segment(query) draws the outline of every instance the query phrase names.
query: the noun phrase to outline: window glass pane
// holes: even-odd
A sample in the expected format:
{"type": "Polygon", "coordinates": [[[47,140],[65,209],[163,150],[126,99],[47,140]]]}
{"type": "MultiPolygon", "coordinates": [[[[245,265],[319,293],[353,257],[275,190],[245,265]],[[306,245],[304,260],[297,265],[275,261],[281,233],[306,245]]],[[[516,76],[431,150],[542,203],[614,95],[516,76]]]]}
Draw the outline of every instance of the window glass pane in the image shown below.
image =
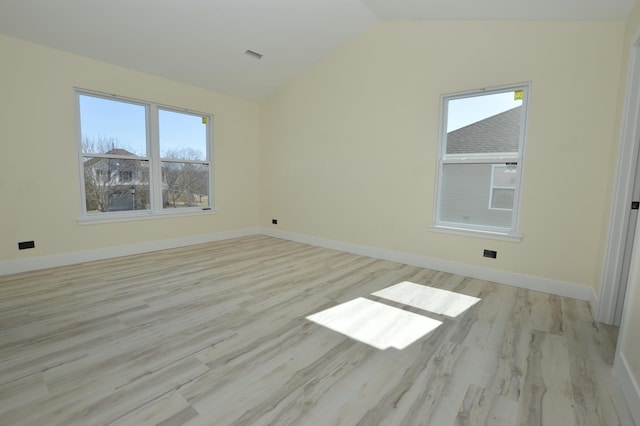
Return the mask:
{"type": "Polygon", "coordinates": [[[207,160],[207,124],[208,118],[184,113],[160,109],[159,112],[159,138],[161,158],[166,159],[189,160],[199,160],[203,161],[207,160]]]}
{"type": "Polygon", "coordinates": [[[79,95],[80,109],[81,140],[83,153],[126,155],[147,157],[146,106],[81,94],[79,95]]]}
{"type": "Polygon", "coordinates": [[[448,101],[447,121],[446,154],[475,154],[498,153],[515,153],[519,152],[520,134],[520,129],[522,121],[522,91],[512,91],[493,94],[472,96],[460,99],[452,99],[448,101]]]}
{"type": "Polygon", "coordinates": [[[515,190],[511,188],[494,188],[493,191],[491,208],[496,209],[513,209],[515,190]]]}
{"type": "Polygon", "coordinates": [[[492,164],[444,164],[441,179],[441,187],[439,205],[439,218],[441,222],[445,222],[464,225],[474,225],[510,229],[512,221],[512,210],[495,210],[489,208],[490,203],[492,164]]]}
{"type": "Polygon", "coordinates": [[[104,212],[144,210],[149,209],[149,162],[145,160],[126,160],[114,158],[90,157],[83,157],[86,209],[88,214],[104,212]]]}
{"type": "Polygon", "coordinates": [[[162,161],[162,168],[163,194],[163,208],[169,208],[192,207],[209,207],[209,166],[195,163],[175,162],[162,161]]]}

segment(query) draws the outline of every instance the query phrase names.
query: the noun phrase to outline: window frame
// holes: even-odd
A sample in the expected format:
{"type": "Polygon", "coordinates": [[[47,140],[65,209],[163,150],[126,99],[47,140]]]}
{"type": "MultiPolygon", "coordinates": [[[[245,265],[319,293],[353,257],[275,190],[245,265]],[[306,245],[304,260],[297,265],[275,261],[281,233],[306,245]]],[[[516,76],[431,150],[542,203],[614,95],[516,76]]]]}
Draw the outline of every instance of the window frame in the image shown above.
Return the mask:
{"type": "Polygon", "coordinates": [[[436,169],[434,203],[433,224],[430,228],[436,231],[465,235],[482,235],[492,238],[520,241],[521,237],[519,232],[522,186],[525,162],[524,160],[525,154],[528,116],[531,93],[531,82],[485,88],[442,95],[440,99],[440,111],[439,134],[436,169]],[[517,90],[523,90],[522,113],[518,149],[518,153],[482,153],[472,154],[466,153],[446,154],[447,137],[448,107],[449,101],[472,97],[510,92],[517,90]],[[517,163],[513,209],[495,209],[491,207],[493,192],[493,166],[489,191],[489,201],[488,210],[495,210],[512,211],[511,223],[509,228],[485,225],[461,223],[442,220],[440,216],[440,208],[443,192],[442,187],[444,168],[446,164],[480,164],[507,165],[517,163]]]}
{"type": "Polygon", "coordinates": [[[124,221],[180,216],[198,215],[215,213],[213,145],[213,129],[214,123],[212,114],[128,97],[74,87],[74,93],[76,104],[76,132],[79,172],[80,196],[80,213],[79,224],[124,221]],[[200,206],[173,208],[164,208],[163,203],[163,182],[161,165],[163,161],[160,155],[159,110],[163,110],[206,118],[206,151],[204,160],[182,160],[172,159],[172,161],[205,165],[208,170],[208,206],[200,206]],[[80,96],[87,96],[142,106],[145,108],[146,150],[146,156],[130,156],[114,154],[84,152],[82,140],[81,113],[80,96]],[[111,159],[133,160],[148,162],[149,172],[148,180],[149,190],[149,208],[132,210],[89,213],[87,209],[84,160],[89,157],[111,159]]]}

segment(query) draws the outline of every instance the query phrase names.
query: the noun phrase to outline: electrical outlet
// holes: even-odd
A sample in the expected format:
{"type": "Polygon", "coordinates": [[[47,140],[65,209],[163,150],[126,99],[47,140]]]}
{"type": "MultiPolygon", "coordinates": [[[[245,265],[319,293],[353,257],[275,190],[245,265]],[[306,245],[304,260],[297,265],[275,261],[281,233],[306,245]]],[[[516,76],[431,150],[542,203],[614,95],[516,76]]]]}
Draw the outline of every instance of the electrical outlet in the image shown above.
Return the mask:
{"type": "Polygon", "coordinates": [[[278,224],[278,220],[276,219],[272,219],[272,224],[276,225],[278,224]]]}
{"type": "Polygon", "coordinates": [[[32,239],[31,241],[28,241],[18,242],[18,249],[21,250],[30,249],[35,248],[35,243],[32,239]]]}
{"type": "Polygon", "coordinates": [[[485,249],[484,248],[483,257],[496,259],[497,257],[497,251],[485,249]]]}

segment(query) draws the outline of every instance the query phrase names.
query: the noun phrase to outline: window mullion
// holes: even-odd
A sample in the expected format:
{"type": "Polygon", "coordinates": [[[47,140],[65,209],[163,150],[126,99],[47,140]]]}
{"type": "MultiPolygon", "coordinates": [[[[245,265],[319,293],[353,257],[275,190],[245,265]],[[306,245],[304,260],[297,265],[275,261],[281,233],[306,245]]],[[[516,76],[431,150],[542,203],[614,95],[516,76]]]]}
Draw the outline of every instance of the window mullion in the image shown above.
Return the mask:
{"type": "Polygon", "coordinates": [[[159,136],[159,127],[158,110],[157,106],[152,104],[148,106],[148,118],[147,122],[148,128],[148,147],[151,159],[151,175],[150,179],[151,187],[151,195],[152,211],[159,212],[162,210],[162,192],[163,188],[161,164],[160,159],[159,136]]]}
{"type": "Polygon", "coordinates": [[[446,157],[441,161],[445,164],[485,164],[508,165],[519,165],[519,160],[515,157],[510,158],[500,157],[486,157],[476,158],[472,157],[462,158],[454,158],[446,157]]]}
{"type": "Polygon", "coordinates": [[[212,132],[213,124],[213,117],[208,117],[208,120],[206,130],[207,151],[206,156],[208,163],[209,171],[208,192],[209,206],[212,207],[215,205],[214,193],[215,195],[214,186],[214,165],[213,142],[213,136],[212,132]]]}
{"type": "Polygon", "coordinates": [[[210,162],[205,160],[190,160],[171,158],[165,158],[161,160],[164,162],[184,163],[189,164],[203,165],[207,166],[211,163],[210,162]]]}
{"type": "Polygon", "coordinates": [[[109,159],[135,160],[149,160],[149,157],[133,155],[123,155],[111,154],[93,153],[89,153],[85,152],[81,154],[84,157],[100,158],[109,159]]]}

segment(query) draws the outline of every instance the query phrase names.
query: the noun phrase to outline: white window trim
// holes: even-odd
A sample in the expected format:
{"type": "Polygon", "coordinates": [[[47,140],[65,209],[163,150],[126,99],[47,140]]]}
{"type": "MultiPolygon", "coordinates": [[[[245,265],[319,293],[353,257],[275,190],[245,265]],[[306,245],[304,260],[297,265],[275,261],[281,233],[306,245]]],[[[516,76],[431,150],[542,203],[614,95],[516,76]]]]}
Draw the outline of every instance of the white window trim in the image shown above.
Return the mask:
{"type": "Polygon", "coordinates": [[[519,219],[521,207],[521,194],[525,164],[524,160],[525,154],[529,104],[531,96],[531,82],[514,84],[442,95],[440,101],[440,117],[438,150],[435,182],[433,224],[428,228],[433,231],[459,235],[482,236],[519,242],[523,238],[519,231],[519,219]],[[439,209],[441,192],[440,188],[444,164],[465,163],[469,164],[502,163],[516,161],[519,170],[515,187],[514,204],[511,227],[508,229],[502,228],[441,221],[439,209]],[[524,90],[523,100],[524,112],[520,129],[520,142],[518,154],[509,153],[469,154],[450,154],[446,156],[447,119],[448,115],[448,101],[482,94],[486,95],[500,93],[514,90],[524,90]]]}
{"type": "Polygon", "coordinates": [[[76,104],[76,133],[79,171],[80,193],[80,208],[81,214],[78,220],[80,224],[122,222],[136,220],[202,215],[208,215],[218,212],[215,208],[213,145],[213,128],[214,124],[213,115],[195,110],[170,106],[164,104],[132,98],[75,87],[74,92],[76,104]],[[131,158],[131,156],[85,153],[82,148],[80,100],[81,95],[96,97],[135,104],[145,107],[147,142],[147,156],[131,158]],[[88,156],[99,158],[117,158],[127,160],[148,161],[150,165],[150,173],[149,180],[151,188],[149,193],[150,203],[150,209],[115,212],[105,212],[89,214],[86,208],[86,200],[83,158],[88,156]],[[163,110],[203,117],[207,119],[206,135],[207,149],[205,160],[186,160],[160,159],[158,110],[163,110]],[[200,164],[209,166],[208,198],[209,202],[209,207],[182,207],[174,209],[165,209],[162,205],[162,176],[161,165],[162,161],[200,164]],[[155,186],[150,182],[156,182],[155,186]]]}
{"type": "Polygon", "coordinates": [[[522,240],[523,236],[519,234],[512,234],[494,231],[473,230],[457,227],[452,224],[451,226],[440,225],[438,226],[433,225],[429,226],[429,230],[434,232],[453,235],[472,237],[496,240],[514,242],[519,242],[522,240]]]}
{"type": "Polygon", "coordinates": [[[144,220],[163,219],[190,216],[205,216],[219,213],[219,210],[201,208],[194,210],[184,208],[177,212],[172,211],[164,212],[160,212],[152,214],[149,210],[142,210],[138,211],[134,214],[127,212],[111,212],[105,215],[96,215],[97,217],[90,216],[86,217],[81,217],[77,219],[77,223],[81,225],[94,224],[126,222],[144,220]]]}

